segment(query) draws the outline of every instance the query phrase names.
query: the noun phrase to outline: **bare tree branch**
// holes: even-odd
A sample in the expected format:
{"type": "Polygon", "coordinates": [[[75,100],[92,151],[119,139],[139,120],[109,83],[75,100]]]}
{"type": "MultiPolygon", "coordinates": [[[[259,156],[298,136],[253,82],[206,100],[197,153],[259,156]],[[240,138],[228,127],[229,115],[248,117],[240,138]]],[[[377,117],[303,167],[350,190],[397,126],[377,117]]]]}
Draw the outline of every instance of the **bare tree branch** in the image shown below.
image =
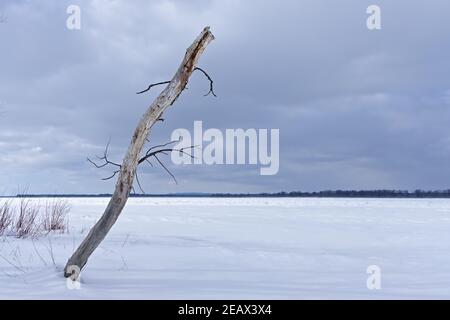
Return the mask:
{"type": "Polygon", "coordinates": [[[104,181],[106,181],[111,179],[117,175],[115,174],[117,174],[121,171],[119,170],[115,170],[111,176],[104,178],[101,179],[104,181]]]}
{"type": "Polygon", "coordinates": [[[176,184],[178,184],[178,182],[176,178],[175,177],[161,161],[155,154],[154,156],[157,161],[165,170],[173,179],[176,184]]]}
{"type": "Polygon", "coordinates": [[[143,157],[138,161],[138,165],[143,164],[141,163],[145,162],[149,163],[153,168],[153,164],[152,164],[149,159],[153,157],[163,168],[172,178],[177,185],[179,183],[178,182],[176,178],[172,172],[168,169],[157,155],[159,154],[168,155],[173,152],[178,152],[188,156],[194,159],[195,157],[189,153],[184,150],[193,149],[195,146],[184,147],[179,149],[175,148],[168,148],[158,149],[152,152],[150,151],[155,149],[156,148],[163,147],[174,143],[179,141],[172,141],[165,144],[149,148],[146,153],[144,157],[143,157]]]}
{"type": "Polygon", "coordinates": [[[204,95],[205,96],[209,96],[207,95],[211,94],[215,97],[217,97],[217,96],[214,91],[214,88],[213,83],[214,83],[212,79],[206,71],[201,68],[197,67],[193,70],[196,71],[197,70],[201,72],[206,76],[210,83],[210,87],[209,92],[204,95]]]}
{"type": "Polygon", "coordinates": [[[68,260],[64,269],[64,275],[66,278],[71,277],[73,281],[79,277],[79,273],[84,267],[92,254],[104,239],[121,214],[128,200],[131,190],[133,190],[133,185],[140,156],[150,132],[153,126],[167,109],[175,103],[181,94],[186,88],[188,82],[197,64],[200,57],[210,42],[214,40],[214,36],[210,31],[210,27],[205,27],[199,35],[188,48],[180,64],[171,81],[146,110],[136,127],[126,154],[123,160],[117,180],[114,192],[102,216],[90,230],[86,237],[68,260]]]}
{"type": "Polygon", "coordinates": [[[168,84],[172,81],[162,81],[164,82],[153,83],[155,84],[150,84],[147,89],[137,92],[136,94],[140,94],[144,93],[148,91],[153,87],[160,85],[167,84],[168,84]]]}
{"type": "Polygon", "coordinates": [[[154,167],[152,163],[151,163],[149,159],[146,159],[146,161],[149,165],[150,164],[151,167],[154,167]]]}
{"type": "Polygon", "coordinates": [[[110,143],[110,139],[106,146],[103,156],[97,156],[98,159],[104,161],[103,163],[99,164],[93,161],[89,158],[87,158],[87,161],[91,163],[93,165],[98,169],[103,168],[110,165],[115,167],[119,169],[114,170],[112,174],[107,177],[101,179],[105,181],[113,178],[120,172],[121,166],[121,165],[116,163],[109,160],[108,155],[108,151],[110,143]]]}
{"type": "MultiPolygon", "coordinates": [[[[207,96],[211,94],[215,97],[217,97],[217,96],[214,91],[214,82],[210,76],[204,69],[197,67],[196,66],[193,70],[193,72],[198,70],[198,71],[202,72],[209,81],[210,83],[210,87],[208,93],[207,93],[203,96],[207,96]]],[[[163,82],[154,83],[149,85],[147,89],[138,92],[135,94],[140,94],[144,93],[148,91],[153,87],[165,84],[168,84],[172,81],[161,81],[163,82]]],[[[157,120],[164,121],[164,119],[163,119],[159,119],[157,120]]]]}
{"type": "Polygon", "coordinates": [[[184,150],[196,148],[195,147],[197,146],[191,146],[187,147],[184,147],[179,149],[173,148],[158,149],[158,150],[151,152],[147,151],[146,155],[139,160],[138,163],[139,164],[140,164],[150,158],[160,153],[167,155],[171,152],[178,152],[186,155],[194,159],[195,157],[184,150]]]}
{"type": "MultiPolygon", "coordinates": [[[[157,155],[159,154],[168,155],[172,152],[178,152],[182,154],[186,155],[195,160],[195,157],[186,150],[191,150],[196,147],[194,145],[186,147],[180,148],[173,148],[167,147],[173,144],[179,142],[179,140],[174,140],[166,143],[149,147],[145,153],[145,155],[138,160],[138,166],[146,162],[152,167],[154,167],[150,159],[154,158],[161,166],[171,177],[178,184],[176,177],[174,175],[157,155]]],[[[103,163],[94,162],[89,158],[86,159],[96,168],[99,169],[104,168],[108,166],[112,166],[117,169],[113,170],[111,175],[101,179],[101,180],[105,181],[109,180],[113,178],[119,173],[121,169],[121,165],[109,160],[108,152],[110,143],[109,140],[102,156],[97,156],[98,159],[103,161],[103,163]]],[[[145,192],[140,181],[137,170],[135,175],[137,184],[140,191],[145,195],[145,192]]]]}
{"type": "Polygon", "coordinates": [[[109,160],[108,156],[108,152],[110,143],[110,139],[106,146],[103,156],[97,156],[98,159],[103,161],[103,163],[98,163],[93,161],[89,158],[87,158],[87,161],[91,163],[93,165],[98,169],[106,167],[110,165],[115,167],[119,169],[114,170],[112,175],[102,179],[103,180],[109,180],[116,176],[120,171],[121,167],[121,165],[109,160]]]}
{"type": "Polygon", "coordinates": [[[135,177],[136,175],[136,180],[139,188],[144,195],[145,193],[145,191],[144,191],[140,182],[138,172],[136,168],[136,173],[135,177]]]}

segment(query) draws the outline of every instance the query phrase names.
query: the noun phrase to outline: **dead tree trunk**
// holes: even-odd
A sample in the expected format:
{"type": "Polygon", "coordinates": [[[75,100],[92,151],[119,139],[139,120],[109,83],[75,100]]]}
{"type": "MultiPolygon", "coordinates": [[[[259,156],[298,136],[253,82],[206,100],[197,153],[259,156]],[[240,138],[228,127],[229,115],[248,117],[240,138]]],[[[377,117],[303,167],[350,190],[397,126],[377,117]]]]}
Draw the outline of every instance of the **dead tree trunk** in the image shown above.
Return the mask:
{"type": "Polygon", "coordinates": [[[198,60],[207,46],[214,38],[214,37],[207,26],[187,50],[184,58],[178,70],[170,82],[167,86],[150,106],[141,119],[135,131],[120,170],[114,193],[111,198],[108,205],[99,221],[94,225],[85,239],[67,262],[64,273],[65,277],[73,277],[75,270],[81,270],[85,265],[91,255],[105,237],[118,218],[124,207],[127,201],[132,188],[140,155],[152,127],[161,117],[164,111],[176,101],[178,97],[185,88],[191,75],[195,68],[198,60]]]}

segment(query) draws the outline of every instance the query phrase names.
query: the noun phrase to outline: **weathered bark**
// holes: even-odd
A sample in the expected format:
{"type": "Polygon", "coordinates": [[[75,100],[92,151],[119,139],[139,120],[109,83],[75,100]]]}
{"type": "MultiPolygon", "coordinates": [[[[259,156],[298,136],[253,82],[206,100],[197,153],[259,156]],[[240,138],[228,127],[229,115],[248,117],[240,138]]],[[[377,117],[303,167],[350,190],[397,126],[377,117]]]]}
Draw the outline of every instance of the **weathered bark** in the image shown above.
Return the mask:
{"type": "Polygon", "coordinates": [[[152,127],[160,118],[165,110],[175,102],[178,97],[185,88],[190,77],[196,66],[198,60],[206,47],[214,38],[214,37],[207,26],[187,50],[184,58],[178,70],[170,82],[167,86],[150,106],[141,119],[135,131],[125,157],[123,161],[114,192],[104,213],[97,223],[94,225],[87,236],[72,256],[68,261],[65,268],[65,277],[69,277],[73,276],[73,270],[79,268],[80,271],[85,265],[91,255],[105,237],[118,218],[124,207],[127,201],[133,185],[140,154],[152,127]]]}

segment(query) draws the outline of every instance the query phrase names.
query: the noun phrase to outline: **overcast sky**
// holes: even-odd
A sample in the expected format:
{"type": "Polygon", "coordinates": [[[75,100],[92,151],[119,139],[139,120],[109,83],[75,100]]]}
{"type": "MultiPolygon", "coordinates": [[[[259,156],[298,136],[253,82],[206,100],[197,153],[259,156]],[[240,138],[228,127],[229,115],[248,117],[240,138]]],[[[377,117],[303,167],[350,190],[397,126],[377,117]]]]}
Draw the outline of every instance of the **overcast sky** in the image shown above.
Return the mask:
{"type": "Polygon", "coordinates": [[[272,1],[224,0],[207,1],[157,0],[28,1],[22,0],[1,0],[0,11],[8,20],[0,25],[0,194],[8,194],[27,186],[32,193],[89,193],[112,192],[114,181],[100,181],[110,171],[93,169],[85,157],[99,155],[111,137],[111,158],[120,163],[139,118],[162,88],[156,88],[146,96],[134,94],[151,83],[170,79],[182,59],[186,48],[206,25],[210,25],[216,39],[207,49],[199,64],[214,78],[218,97],[202,97],[209,84],[200,74],[193,74],[188,89],[165,115],[165,122],[156,126],[150,137],[155,144],[169,141],[172,131],[177,128],[192,129],[194,120],[202,120],[205,128],[280,128],[280,170],[276,176],[259,176],[259,166],[206,166],[175,166],[166,161],[179,181],[177,186],[161,168],[141,168],[141,180],[146,192],[253,192],[291,190],[355,189],[395,188],[400,189],[450,189],[450,2],[446,0],[417,1],[313,0],[272,1]],[[366,9],[371,3],[381,6],[382,30],[369,31],[366,26],[366,9]],[[67,7],[70,3],[81,7],[81,30],[66,29],[67,7]]]}

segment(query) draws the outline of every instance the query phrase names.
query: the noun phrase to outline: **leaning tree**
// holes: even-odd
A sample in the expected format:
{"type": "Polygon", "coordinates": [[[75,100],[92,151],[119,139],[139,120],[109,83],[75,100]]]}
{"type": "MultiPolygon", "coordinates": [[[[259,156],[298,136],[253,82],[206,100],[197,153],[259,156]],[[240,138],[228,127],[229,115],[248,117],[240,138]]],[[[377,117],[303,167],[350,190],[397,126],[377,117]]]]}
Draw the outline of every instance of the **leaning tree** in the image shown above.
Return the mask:
{"type": "Polygon", "coordinates": [[[64,270],[65,277],[70,277],[75,280],[93,252],[99,245],[117,220],[123,209],[133,188],[138,166],[153,157],[157,159],[157,154],[172,151],[184,152],[184,149],[176,150],[162,146],[157,146],[162,148],[151,148],[142,154],[150,132],[154,124],[161,120],[164,111],[174,103],[185,88],[193,72],[197,70],[203,73],[210,81],[210,93],[214,94],[212,80],[204,70],[197,67],[197,62],[207,46],[215,38],[207,26],[187,50],[179,68],[171,80],[152,84],[145,90],[137,93],[143,93],[158,85],[167,85],[164,89],[149,107],[142,117],[135,130],[122,164],[115,163],[109,160],[107,154],[108,148],[106,148],[101,165],[91,162],[98,167],[113,165],[116,169],[109,178],[117,176],[117,180],[114,192],[102,216],[91,229],[86,237],[68,261],[64,270]]]}

